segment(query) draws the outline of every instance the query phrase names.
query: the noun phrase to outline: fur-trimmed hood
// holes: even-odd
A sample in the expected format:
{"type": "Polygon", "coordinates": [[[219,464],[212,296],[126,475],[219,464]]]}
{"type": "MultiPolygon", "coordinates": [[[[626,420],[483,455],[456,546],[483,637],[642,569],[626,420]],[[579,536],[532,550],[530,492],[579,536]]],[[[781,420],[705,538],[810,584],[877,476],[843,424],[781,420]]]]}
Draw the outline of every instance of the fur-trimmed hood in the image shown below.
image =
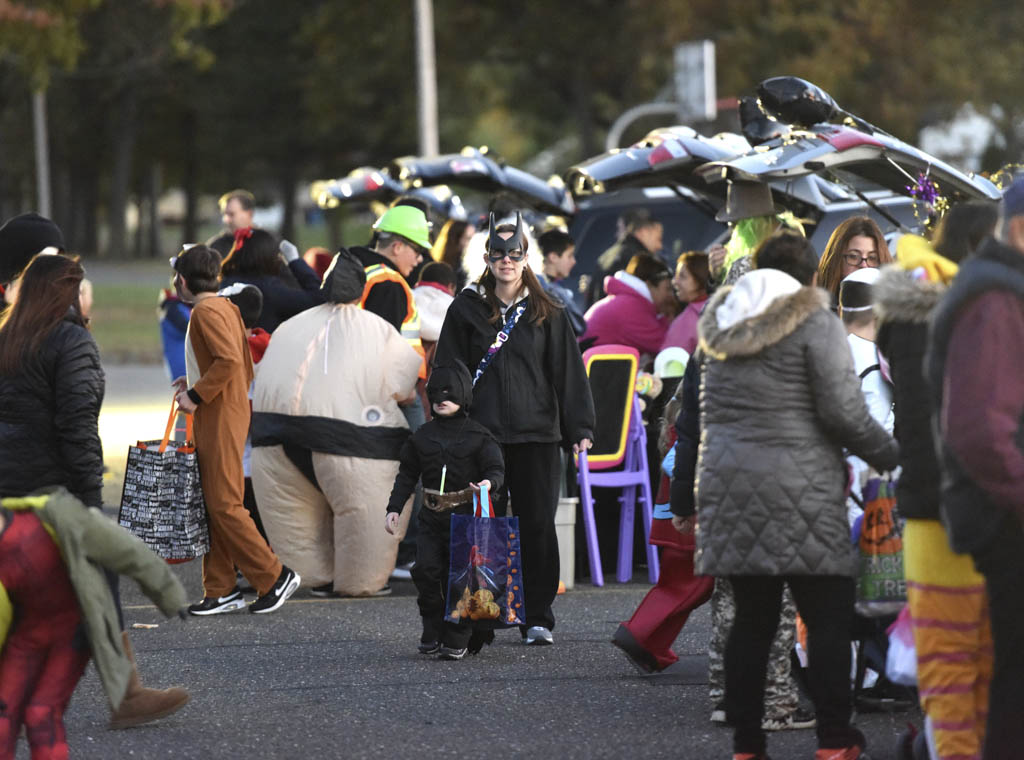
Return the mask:
{"type": "Polygon", "coordinates": [[[875,313],[879,324],[898,321],[914,323],[923,323],[927,322],[933,310],[949,288],[946,284],[921,278],[915,278],[912,273],[895,264],[883,267],[879,278],[873,287],[875,313]]]}
{"type": "Polygon", "coordinates": [[[720,327],[717,317],[717,308],[725,303],[735,288],[740,286],[739,281],[736,286],[722,288],[710,300],[698,323],[699,345],[708,355],[718,360],[755,355],[776,344],[794,332],[803,322],[820,309],[829,309],[830,295],[820,288],[805,286],[775,298],[765,309],[726,328],[720,327]]]}

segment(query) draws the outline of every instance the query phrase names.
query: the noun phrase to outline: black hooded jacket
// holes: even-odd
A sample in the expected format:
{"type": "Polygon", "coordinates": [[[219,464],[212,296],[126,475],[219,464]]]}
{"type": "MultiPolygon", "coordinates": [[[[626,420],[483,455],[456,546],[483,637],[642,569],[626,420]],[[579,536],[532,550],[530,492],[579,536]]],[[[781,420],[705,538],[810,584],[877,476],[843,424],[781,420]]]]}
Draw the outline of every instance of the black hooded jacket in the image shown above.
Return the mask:
{"type": "Polygon", "coordinates": [[[682,517],[692,517],[696,510],[694,491],[700,441],[700,386],[702,369],[705,362],[705,355],[699,347],[690,358],[685,369],[684,376],[676,393],[682,403],[675,424],[677,437],[674,467],[671,482],[670,508],[673,514],[682,517]]]}
{"type": "MultiPolygon", "coordinates": [[[[558,307],[541,325],[533,325],[524,314],[474,387],[471,417],[486,427],[501,444],[539,442],[577,442],[583,438],[593,439],[595,413],[589,383],[575,337],[564,310],[558,307]]],[[[449,308],[437,345],[434,362],[438,366],[460,361],[474,374],[481,359],[494,341],[501,326],[490,323],[491,308],[473,286],[461,291],[449,308]]]]}
{"type": "Polygon", "coordinates": [[[490,431],[468,417],[467,410],[472,401],[472,380],[466,367],[460,363],[435,367],[426,388],[432,404],[449,401],[460,406],[459,410],[451,416],[437,415],[418,429],[405,443],[400,455],[400,467],[387,508],[389,512],[400,512],[421,476],[425,488],[439,490],[444,476],[444,493],[452,493],[466,489],[470,484],[486,479],[490,481],[492,489],[499,489],[505,476],[502,452],[490,431]]]}
{"type": "Polygon", "coordinates": [[[263,296],[262,310],[256,326],[272,333],[281,323],[303,311],[323,303],[324,299],[320,292],[321,281],[307,263],[300,258],[282,266],[282,273],[276,276],[262,275],[230,275],[222,279],[221,288],[237,283],[250,284],[258,288],[263,296]],[[299,287],[293,287],[288,279],[297,280],[299,287]],[[289,272],[295,277],[289,278],[283,275],[289,272]]]}
{"type": "Polygon", "coordinates": [[[931,421],[933,411],[926,384],[924,363],[927,346],[929,319],[946,291],[946,285],[925,280],[917,280],[897,266],[885,267],[873,288],[879,325],[876,343],[879,351],[888,361],[894,389],[893,394],[895,423],[894,435],[900,445],[900,463],[902,470],[897,486],[897,501],[901,516],[911,519],[940,519],[940,491],[941,473],[931,421]]]}
{"type": "Polygon", "coordinates": [[[436,416],[418,429],[403,446],[399,459],[400,465],[387,508],[387,512],[400,512],[409,496],[413,493],[417,481],[421,476],[424,488],[440,490],[442,470],[446,465],[444,493],[452,493],[468,488],[470,484],[486,479],[490,481],[492,494],[501,486],[504,476],[504,465],[501,449],[489,431],[461,410],[453,416],[436,416]]]}
{"type": "Polygon", "coordinates": [[[91,335],[75,317],[69,315],[45,339],[40,348],[29,357],[15,375],[0,375],[0,497],[22,496],[47,486],[63,486],[88,506],[102,506],[103,453],[98,431],[98,418],[104,394],[105,381],[96,344],[91,335]]]}

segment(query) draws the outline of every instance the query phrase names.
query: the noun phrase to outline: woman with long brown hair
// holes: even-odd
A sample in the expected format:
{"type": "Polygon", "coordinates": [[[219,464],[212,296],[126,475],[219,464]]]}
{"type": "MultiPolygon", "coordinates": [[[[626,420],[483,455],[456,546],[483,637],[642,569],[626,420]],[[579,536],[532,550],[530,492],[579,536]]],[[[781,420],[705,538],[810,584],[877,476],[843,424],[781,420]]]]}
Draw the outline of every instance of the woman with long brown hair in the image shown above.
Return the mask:
{"type": "MultiPolygon", "coordinates": [[[[0,319],[0,497],[21,497],[45,487],[62,486],[87,506],[102,507],[103,457],[97,422],[104,394],[105,381],[98,350],[82,314],[80,292],[84,271],[77,258],[58,254],[41,253],[33,257],[16,282],[14,303],[0,319]]],[[[160,690],[146,688],[140,683],[127,633],[122,632],[121,646],[132,662],[132,672],[122,701],[112,713],[110,728],[122,728],[143,723],[174,713],[188,701],[188,693],[179,688],[160,690]]],[[[108,582],[123,630],[117,574],[107,573],[108,582]]]]}
{"type": "Polygon", "coordinates": [[[436,349],[434,364],[438,366],[463,362],[475,379],[470,417],[488,428],[502,447],[506,474],[496,513],[502,514],[510,494],[512,513],[519,517],[522,542],[526,620],[520,631],[526,644],[551,644],[554,616],[551,607],[557,592],[559,576],[558,547],[554,523],[562,471],[559,444],[564,441],[576,450],[588,449],[593,436],[594,408],[587,378],[574,334],[563,307],[552,300],[526,262],[528,245],[519,213],[514,224],[496,225],[492,214],[485,258],[487,269],[474,287],[461,291],[449,308],[436,349]]]}
{"type": "Polygon", "coordinates": [[[444,224],[431,250],[431,256],[434,260],[448,264],[455,272],[457,277],[456,290],[460,291],[465,286],[467,279],[467,274],[463,264],[463,260],[466,249],[476,231],[473,225],[465,221],[451,219],[444,224]]]}
{"type": "Polygon", "coordinates": [[[80,290],[84,272],[77,259],[61,255],[41,254],[34,257],[19,278],[16,299],[0,321],[0,496],[21,496],[44,486],[63,486],[88,506],[102,505],[102,450],[98,430],[98,417],[104,391],[104,378],[97,347],[81,313],[80,290]]]}
{"type": "Polygon", "coordinates": [[[840,282],[857,269],[866,267],[878,268],[893,261],[883,234],[878,226],[870,217],[856,216],[847,219],[837,226],[830,237],[824,253],[819,262],[817,285],[832,294],[833,301],[837,302],[840,282]]]}

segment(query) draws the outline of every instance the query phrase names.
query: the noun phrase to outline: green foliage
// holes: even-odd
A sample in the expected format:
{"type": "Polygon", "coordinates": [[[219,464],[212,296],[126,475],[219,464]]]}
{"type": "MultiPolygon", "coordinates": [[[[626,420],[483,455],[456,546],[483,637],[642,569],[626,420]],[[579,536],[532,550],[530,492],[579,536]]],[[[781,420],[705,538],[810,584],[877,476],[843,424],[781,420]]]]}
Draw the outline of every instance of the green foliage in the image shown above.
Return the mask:
{"type": "Polygon", "coordinates": [[[160,289],[168,287],[168,266],[165,262],[135,262],[119,265],[116,270],[110,266],[97,268],[88,274],[93,284],[94,305],[91,317],[91,330],[97,342],[103,361],[114,363],[132,362],[145,363],[159,363],[162,359],[157,305],[160,289]]]}
{"type": "Polygon", "coordinates": [[[1019,5],[988,0],[970,4],[952,0],[773,0],[758,4],[697,0],[693,5],[694,37],[707,36],[717,41],[719,92],[741,95],[751,93],[756,83],[767,77],[786,74],[804,77],[828,90],[844,108],[913,143],[921,126],[941,118],[949,118],[964,101],[1003,102],[1008,92],[1014,91],[1017,104],[1024,100],[1020,79],[1014,75],[1010,56],[1022,54],[1022,35],[1005,33],[1010,29],[1024,31],[1024,9],[1019,5]]]}
{"type": "MultiPolygon", "coordinates": [[[[265,0],[46,0],[0,4],[0,91],[0,134],[7,148],[0,172],[0,208],[21,211],[32,187],[28,89],[50,83],[50,140],[54,164],[55,212],[78,239],[96,235],[73,227],[118,199],[117,183],[136,194],[153,163],[162,166],[165,185],[185,185],[193,192],[219,193],[228,187],[249,186],[263,203],[288,197],[298,181],[340,175],[359,165],[378,165],[417,150],[416,57],[412,0],[376,3],[315,0],[293,3],[265,0]]],[[[501,4],[434,0],[441,151],[484,144],[516,165],[569,135],[578,137],[578,150],[562,159],[567,164],[601,151],[607,129],[626,108],[672,94],[673,47],[681,41],[709,38],[717,43],[717,84],[720,97],[748,95],[764,77],[785,74],[801,75],[828,90],[844,108],[913,143],[921,126],[947,118],[969,99],[980,109],[999,103],[1006,159],[1021,157],[1024,80],[1017,75],[1024,48],[1024,4],[990,0],[762,0],[738,4],[714,0],[573,0],[511,0],[501,4]]],[[[647,121],[632,128],[627,140],[656,125],[647,121]]]]}
{"type": "Polygon", "coordinates": [[[96,6],[102,0],[49,0],[29,5],[15,2],[5,3],[0,9],[0,50],[15,61],[19,69],[26,74],[34,90],[44,89],[49,85],[51,67],[70,69],[76,64],[84,46],[79,29],[78,16],[96,6]]]}

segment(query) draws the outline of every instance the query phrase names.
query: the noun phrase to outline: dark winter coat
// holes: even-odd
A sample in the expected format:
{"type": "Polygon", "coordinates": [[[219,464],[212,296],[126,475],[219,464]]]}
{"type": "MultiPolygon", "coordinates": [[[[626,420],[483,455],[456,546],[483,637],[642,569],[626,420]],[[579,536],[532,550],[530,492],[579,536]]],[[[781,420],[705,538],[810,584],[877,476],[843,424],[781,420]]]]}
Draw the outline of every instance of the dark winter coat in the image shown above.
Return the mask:
{"type": "Polygon", "coordinates": [[[1024,314],[1024,254],[989,238],[965,264],[932,315],[925,369],[939,437],[939,461],[943,472],[940,515],[955,553],[982,553],[1011,520],[1024,521],[1024,492],[1021,474],[1024,470],[1024,446],[1020,432],[1024,422],[1024,383],[1020,369],[1020,344],[1024,314]],[[962,320],[967,327],[953,338],[962,320]]]}
{"type": "Polygon", "coordinates": [[[854,575],[855,559],[850,541],[844,496],[846,477],[844,446],[882,471],[897,465],[898,445],[868,412],[841,322],[828,311],[828,293],[817,288],[802,287],[772,300],[767,307],[721,330],[715,315],[718,309],[743,284],[744,278],[734,287],[723,287],[709,303],[699,323],[700,346],[707,355],[701,394],[701,439],[697,478],[698,548],[695,559],[697,572],[708,575],[854,575]]]}
{"type": "Polygon", "coordinates": [[[691,517],[695,512],[694,492],[700,437],[700,384],[705,359],[702,351],[698,348],[688,360],[679,394],[681,405],[675,422],[676,436],[676,451],[671,482],[671,496],[670,507],[673,514],[682,517],[691,517]]]}
{"type": "Polygon", "coordinates": [[[400,456],[400,466],[386,511],[400,513],[421,476],[424,488],[440,490],[442,469],[446,465],[444,493],[453,493],[468,488],[470,484],[486,479],[490,481],[492,492],[498,492],[504,477],[504,465],[501,450],[490,431],[461,412],[451,416],[437,416],[420,427],[404,444],[400,456]]]}
{"type": "Polygon", "coordinates": [[[23,496],[44,487],[62,486],[88,506],[102,506],[103,453],[98,430],[98,418],[104,394],[105,381],[97,346],[91,335],[77,318],[69,315],[44,340],[40,348],[27,358],[16,375],[0,377],[0,497],[23,496]]]}
{"type": "Polygon", "coordinates": [[[289,263],[283,271],[292,273],[300,288],[294,288],[286,277],[265,275],[258,276],[232,275],[222,279],[221,288],[240,282],[257,286],[263,295],[263,304],[261,314],[255,326],[272,333],[280,323],[305,310],[323,303],[325,299],[320,290],[320,280],[310,266],[300,258],[289,263]]]}
{"type": "MultiPolygon", "coordinates": [[[[366,296],[362,306],[365,310],[376,314],[392,324],[401,333],[403,324],[408,317],[409,305],[407,290],[397,281],[382,281],[374,285],[366,296]]],[[[393,262],[370,248],[357,246],[349,249],[360,261],[365,268],[376,265],[382,265],[398,272],[393,262]]]]}
{"type": "Polygon", "coordinates": [[[927,347],[928,320],[947,288],[946,284],[914,278],[898,266],[885,266],[873,288],[878,328],[876,344],[880,353],[888,363],[893,384],[894,434],[900,446],[900,465],[902,469],[897,486],[897,500],[901,516],[911,519],[939,519],[940,480],[941,476],[931,422],[932,409],[924,374],[924,359],[927,347]]]}
{"type": "MultiPolygon", "coordinates": [[[[573,443],[585,438],[592,439],[595,415],[589,383],[573,331],[563,309],[558,308],[540,325],[531,324],[525,313],[475,386],[470,416],[492,432],[500,443],[557,442],[573,443]]],[[[494,341],[501,326],[490,323],[491,307],[474,289],[468,287],[456,297],[449,309],[436,348],[434,363],[439,366],[461,360],[473,375],[486,351],[494,341]]]]}

